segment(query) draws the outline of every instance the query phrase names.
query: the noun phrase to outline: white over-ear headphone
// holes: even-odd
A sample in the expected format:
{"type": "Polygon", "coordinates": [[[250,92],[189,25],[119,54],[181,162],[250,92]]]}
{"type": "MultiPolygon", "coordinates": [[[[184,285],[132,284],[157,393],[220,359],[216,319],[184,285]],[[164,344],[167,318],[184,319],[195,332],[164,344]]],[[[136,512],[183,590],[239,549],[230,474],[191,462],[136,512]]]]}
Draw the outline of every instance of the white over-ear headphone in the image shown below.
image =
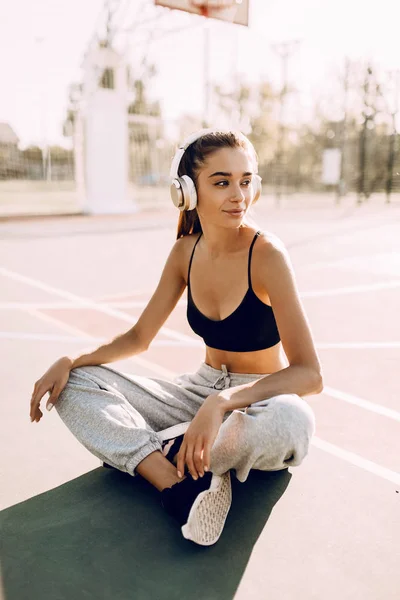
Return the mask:
{"type": "MultiPolygon", "coordinates": [[[[188,137],[178,149],[172,161],[170,172],[171,182],[170,190],[171,198],[174,204],[180,211],[193,210],[197,204],[197,194],[194,181],[187,175],[178,176],[179,165],[184,154],[187,148],[194,142],[207,134],[213,133],[217,130],[211,129],[203,129],[188,137]]],[[[252,203],[255,203],[259,198],[261,194],[261,178],[258,174],[254,174],[252,180],[254,195],[252,203]]],[[[248,142],[251,146],[251,142],[241,134],[248,142]]]]}

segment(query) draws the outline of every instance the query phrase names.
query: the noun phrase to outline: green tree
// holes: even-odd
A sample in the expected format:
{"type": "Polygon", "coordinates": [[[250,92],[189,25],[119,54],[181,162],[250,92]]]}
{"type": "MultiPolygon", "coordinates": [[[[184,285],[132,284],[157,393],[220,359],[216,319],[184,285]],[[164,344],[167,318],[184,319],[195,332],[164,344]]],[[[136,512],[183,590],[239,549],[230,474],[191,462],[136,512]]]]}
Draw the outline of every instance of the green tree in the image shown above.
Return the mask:
{"type": "Polygon", "coordinates": [[[255,86],[251,86],[241,83],[235,90],[227,92],[220,86],[214,86],[214,96],[216,100],[216,111],[224,117],[238,124],[240,129],[244,131],[250,131],[248,137],[257,149],[259,161],[259,171],[264,180],[269,177],[270,166],[275,156],[278,132],[278,125],[275,116],[278,104],[278,94],[267,80],[255,86]]]}

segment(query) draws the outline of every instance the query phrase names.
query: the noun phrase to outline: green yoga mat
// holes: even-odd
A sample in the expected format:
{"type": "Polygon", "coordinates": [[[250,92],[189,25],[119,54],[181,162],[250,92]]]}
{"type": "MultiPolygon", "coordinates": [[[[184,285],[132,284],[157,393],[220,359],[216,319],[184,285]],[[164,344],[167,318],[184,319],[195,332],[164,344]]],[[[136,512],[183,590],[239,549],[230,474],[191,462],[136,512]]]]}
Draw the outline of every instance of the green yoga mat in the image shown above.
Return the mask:
{"type": "Polygon", "coordinates": [[[159,493],[140,477],[134,478],[121,472],[100,468],[47,492],[4,510],[0,516],[2,535],[2,573],[4,597],[9,600],[231,600],[239,584],[255,543],[266,524],[273,508],[288,486],[291,476],[288,471],[268,472],[252,471],[247,481],[242,484],[232,477],[233,491],[233,502],[222,536],[215,546],[207,547],[198,546],[182,538],[179,527],[161,508],[159,493]]]}

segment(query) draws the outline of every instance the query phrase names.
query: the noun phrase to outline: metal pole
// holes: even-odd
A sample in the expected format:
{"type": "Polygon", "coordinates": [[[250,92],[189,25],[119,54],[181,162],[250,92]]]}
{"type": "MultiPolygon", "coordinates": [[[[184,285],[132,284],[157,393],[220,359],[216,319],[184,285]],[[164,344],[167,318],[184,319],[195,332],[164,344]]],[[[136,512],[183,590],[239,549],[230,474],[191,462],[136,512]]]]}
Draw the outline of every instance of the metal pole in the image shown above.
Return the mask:
{"type": "Polygon", "coordinates": [[[204,17],[203,39],[204,63],[204,104],[203,127],[209,127],[210,123],[210,35],[209,22],[207,17],[204,17]]]}
{"type": "Polygon", "coordinates": [[[237,129],[241,129],[241,113],[239,105],[240,95],[240,85],[237,83],[240,82],[239,54],[239,33],[238,28],[234,28],[234,41],[232,53],[232,62],[233,84],[233,100],[234,98],[233,121],[234,125],[237,129]]]}
{"type": "Polygon", "coordinates": [[[286,128],[285,130],[284,120],[286,97],[288,93],[288,60],[297,48],[300,41],[297,40],[279,43],[272,45],[272,49],[276,52],[281,59],[282,75],[282,85],[279,97],[280,101],[279,114],[279,130],[276,157],[277,176],[276,181],[275,197],[277,206],[280,206],[282,193],[285,185],[286,178],[286,174],[284,166],[284,149],[286,128]]]}
{"type": "Polygon", "coordinates": [[[343,111],[343,118],[341,132],[341,145],[340,168],[340,179],[337,188],[336,203],[339,204],[341,199],[345,194],[346,179],[345,178],[345,157],[346,145],[347,123],[348,94],[350,69],[350,61],[348,57],[346,57],[345,62],[344,82],[343,111]]]}
{"type": "Polygon", "coordinates": [[[52,179],[52,171],[51,152],[51,146],[48,146],[47,151],[47,170],[46,177],[47,181],[51,181],[52,179]]]}
{"type": "Polygon", "coordinates": [[[284,182],[285,178],[284,173],[284,146],[285,136],[284,113],[287,90],[287,75],[288,71],[287,67],[288,59],[288,53],[284,52],[281,56],[282,60],[282,86],[280,94],[279,125],[279,132],[277,154],[277,162],[278,170],[277,177],[276,204],[279,206],[281,202],[281,198],[284,187],[284,182]]]}
{"type": "Polygon", "coordinates": [[[394,102],[392,114],[392,132],[389,141],[389,147],[387,169],[386,192],[386,203],[391,203],[391,196],[393,180],[393,173],[396,151],[396,144],[397,132],[396,121],[398,108],[400,85],[400,72],[398,69],[394,75],[395,84],[394,95],[394,102]]]}
{"type": "MultiPolygon", "coordinates": [[[[40,134],[41,140],[40,145],[41,149],[42,169],[42,180],[44,181],[48,178],[46,177],[47,167],[47,147],[46,136],[45,109],[44,105],[46,97],[44,86],[44,81],[41,82],[40,97],[39,101],[40,105],[40,134]]],[[[43,47],[43,43],[45,39],[43,36],[36,36],[35,39],[39,53],[39,58],[38,63],[43,65],[45,61],[45,57],[43,47]]],[[[45,73],[42,69],[42,75],[45,73]]]]}
{"type": "Polygon", "coordinates": [[[370,110],[371,106],[369,102],[370,86],[372,73],[372,69],[368,65],[363,87],[364,91],[364,109],[363,113],[364,119],[363,125],[360,136],[359,155],[359,168],[358,191],[357,203],[361,204],[366,197],[365,180],[366,152],[367,131],[369,122],[371,118],[370,110]]]}

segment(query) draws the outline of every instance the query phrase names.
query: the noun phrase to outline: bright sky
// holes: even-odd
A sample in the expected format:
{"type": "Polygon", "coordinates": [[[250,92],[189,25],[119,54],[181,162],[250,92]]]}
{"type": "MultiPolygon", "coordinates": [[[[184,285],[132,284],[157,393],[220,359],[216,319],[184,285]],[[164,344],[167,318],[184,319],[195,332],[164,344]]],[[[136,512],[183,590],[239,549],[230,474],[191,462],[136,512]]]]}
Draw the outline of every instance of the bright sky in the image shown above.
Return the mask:
{"type": "MultiPolygon", "coordinates": [[[[211,58],[210,73],[213,81],[224,84],[236,75],[251,82],[259,81],[261,77],[271,79],[276,85],[280,85],[280,62],[271,50],[271,43],[293,39],[302,40],[299,49],[290,62],[289,70],[290,80],[297,87],[300,106],[307,106],[317,94],[328,95],[334,74],[341,68],[346,54],[355,59],[372,59],[381,69],[400,69],[398,35],[400,16],[400,3],[390,0],[369,3],[362,0],[251,0],[251,21],[249,29],[211,21],[211,58]]],[[[65,114],[68,85],[81,77],[80,65],[88,40],[94,31],[104,0],[14,0],[0,3],[0,120],[11,123],[23,145],[42,142],[66,144],[61,132],[61,125],[65,114]]],[[[158,67],[158,76],[152,90],[153,96],[161,98],[165,118],[172,119],[189,112],[202,114],[204,103],[203,27],[199,26],[169,35],[153,43],[147,50],[151,59],[158,67]]],[[[182,13],[174,12],[168,17],[170,24],[187,28],[188,20],[182,13]]],[[[140,56],[145,47],[142,41],[133,51],[133,56],[140,56]]],[[[202,18],[190,17],[191,25],[203,22],[202,18]]],[[[134,5],[140,0],[131,0],[134,5]]]]}

